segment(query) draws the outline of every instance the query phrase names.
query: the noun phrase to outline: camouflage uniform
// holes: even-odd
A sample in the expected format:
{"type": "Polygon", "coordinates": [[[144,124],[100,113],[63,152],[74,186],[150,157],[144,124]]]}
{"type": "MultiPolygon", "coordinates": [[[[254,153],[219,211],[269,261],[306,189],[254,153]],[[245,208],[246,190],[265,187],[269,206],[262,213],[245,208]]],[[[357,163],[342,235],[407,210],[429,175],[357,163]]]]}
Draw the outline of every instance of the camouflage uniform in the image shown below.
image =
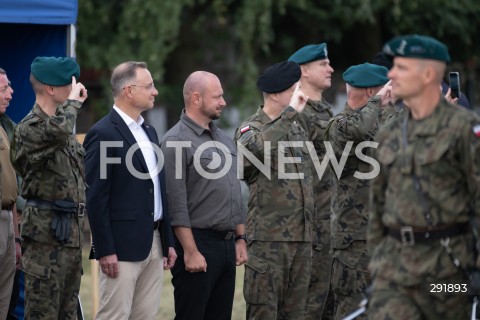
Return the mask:
{"type": "MultiPolygon", "coordinates": [[[[35,104],[32,110],[16,127],[11,152],[12,163],[17,171],[23,178],[22,194],[25,199],[40,199],[50,201],[61,199],[68,199],[78,204],[85,202],[84,168],[83,163],[84,149],[76,140],[73,133],[77,112],[82,102],[67,100],[64,104],[58,107],[55,115],[50,117],[42,111],[39,105],[35,104]]],[[[21,233],[24,240],[23,245],[24,252],[21,263],[22,269],[25,273],[26,319],[76,319],[77,301],[82,270],[81,251],[84,223],[83,218],[76,215],[70,216],[70,236],[63,245],[55,239],[51,232],[52,216],[51,209],[37,207],[27,204],[23,214],[21,233]]]]}
{"type": "MultiPolygon", "coordinates": [[[[334,258],[332,274],[332,288],[335,298],[335,319],[341,319],[357,309],[360,302],[364,297],[363,293],[370,282],[370,275],[368,269],[369,257],[366,246],[366,232],[368,221],[368,199],[370,180],[364,179],[354,176],[355,172],[367,173],[372,171],[372,165],[360,159],[355,154],[355,149],[362,141],[372,141],[379,125],[379,121],[382,117],[390,120],[395,118],[393,109],[382,110],[380,96],[374,96],[364,108],[353,110],[346,104],[344,111],[335,116],[329,123],[326,136],[326,140],[330,142],[335,155],[339,161],[346,146],[349,141],[353,143],[344,167],[339,177],[332,171],[332,191],[331,244],[334,258]]],[[[365,148],[362,152],[367,155],[371,152],[371,148],[365,148]]]]}
{"type": "Polygon", "coordinates": [[[398,102],[394,103],[390,102],[384,107],[382,109],[379,120],[379,124],[383,125],[387,125],[389,123],[394,121],[400,117],[405,111],[405,107],[403,103],[404,102],[398,102]]]}
{"type": "MultiPolygon", "coordinates": [[[[330,253],[330,203],[331,199],[330,186],[330,167],[327,166],[322,177],[318,177],[315,170],[313,176],[314,184],[313,188],[314,192],[315,209],[312,266],[311,277],[309,286],[305,319],[310,320],[318,319],[320,317],[323,319],[331,318],[333,313],[333,298],[330,291],[330,278],[333,259],[330,253]]],[[[298,121],[303,128],[307,131],[317,153],[318,159],[321,163],[326,153],[324,142],[325,132],[328,122],[332,117],[331,106],[324,100],[318,101],[308,100],[304,110],[298,116],[298,121]]]]}
{"type": "MultiPolygon", "coordinates": [[[[373,278],[373,291],[368,311],[369,319],[467,319],[470,307],[468,295],[431,294],[429,284],[467,282],[465,273],[455,267],[439,240],[424,241],[409,245],[390,235],[392,231],[408,225],[417,229],[428,230],[427,218],[431,220],[433,230],[445,230],[459,224],[467,224],[471,215],[476,221],[480,216],[480,131],[480,120],[479,116],[462,108],[452,106],[442,99],[431,115],[421,120],[413,120],[408,112],[399,119],[380,131],[376,139],[380,144],[376,152],[381,168],[380,173],[371,184],[371,212],[368,230],[368,243],[372,253],[370,265],[373,278]],[[422,190],[416,192],[413,173],[417,176],[422,190]],[[429,211],[428,216],[423,208],[421,194],[429,211]],[[408,145],[404,146],[403,131],[408,145]]],[[[465,232],[461,235],[450,237],[449,244],[453,256],[458,259],[462,267],[480,266],[480,260],[474,261],[472,232],[465,232]]],[[[477,222],[474,229],[480,233],[477,222]]]]}
{"type": "Polygon", "coordinates": [[[235,135],[235,139],[263,163],[264,159],[264,142],[271,142],[271,151],[265,155],[271,158],[271,178],[267,177],[247,159],[244,160],[244,180],[248,183],[250,194],[246,226],[246,232],[249,239],[248,248],[249,259],[245,267],[244,295],[247,305],[247,319],[300,319],[304,317],[311,266],[313,232],[312,225],[314,210],[312,183],[312,167],[310,155],[306,146],[307,134],[297,122],[298,114],[292,107],[287,107],[278,118],[272,121],[260,106],[257,112],[241,125],[235,135]],[[286,157],[300,157],[300,163],[286,163],[284,168],[286,173],[301,173],[305,176],[300,179],[279,178],[281,169],[278,157],[279,141],[298,141],[302,146],[285,148],[286,157]]]}

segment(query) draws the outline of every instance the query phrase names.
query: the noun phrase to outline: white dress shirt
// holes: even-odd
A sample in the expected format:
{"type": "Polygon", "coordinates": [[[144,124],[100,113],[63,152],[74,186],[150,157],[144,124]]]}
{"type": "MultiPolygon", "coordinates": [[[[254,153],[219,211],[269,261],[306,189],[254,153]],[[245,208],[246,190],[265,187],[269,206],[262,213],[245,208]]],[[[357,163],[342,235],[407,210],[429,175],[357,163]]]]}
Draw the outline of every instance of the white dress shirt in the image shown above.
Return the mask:
{"type": "Polygon", "coordinates": [[[154,185],[154,222],[162,218],[163,211],[161,197],[160,183],[158,175],[160,168],[157,168],[158,160],[152,143],[142,126],[144,119],[141,114],[137,120],[133,119],[117,107],[114,105],[113,107],[119,114],[125,122],[133,135],[139,146],[148,168],[148,170],[154,185]]]}

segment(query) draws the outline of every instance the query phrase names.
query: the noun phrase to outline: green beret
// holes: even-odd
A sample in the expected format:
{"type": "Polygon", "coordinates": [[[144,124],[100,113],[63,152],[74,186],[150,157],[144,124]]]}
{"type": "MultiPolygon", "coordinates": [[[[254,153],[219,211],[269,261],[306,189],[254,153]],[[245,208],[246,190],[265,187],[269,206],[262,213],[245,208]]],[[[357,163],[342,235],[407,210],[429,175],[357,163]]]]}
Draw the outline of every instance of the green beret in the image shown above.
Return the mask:
{"type": "Polygon", "coordinates": [[[355,65],[350,67],[343,73],[343,77],[344,81],[353,87],[362,88],[369,88],[373,87],[382,86],[390,80],[387,76],[388,70],[386,67],[368,63],[363,63],[365,64],[355,65]]]}
{"type": "Polygon", "coordinates": [[[53,86],[64,86],[72,83],[72,75],[78,80],[80,73],[80,67],[72,58],[62,57],[36,57],[31,65],[31,72],[36,79],[42,83],[53,86]]]}
{"type": "Polygon", "coordinates": [[[429,36],[417,35],[407,35],[405,36],[399,36],[392,39],[384,45],[383,51],[387,54],[395,56],[418,58],[437,60],[449,63],[451,60],[446,46],[439,41],[429,36]]]}
{"type": "Polygon", "coordinates": [[[288,61],[292,61],[300,64],[304,64],[312,61],[326,59],[328,58],[327,46],[325,42],[320,44],[312,44],[305,46],[298,50],[293,54],[289,57],[288,61]]]}
{"type": "Polygon", "coordinates": [[[262,92],[269,93],[276,93],[284,91],[289,88],[299,80],[301,76],[301,71],[300,67],[297,63],[289,61],[283,61],[267,68],[259,77],[257,81],[257,86],[262,92]]]}

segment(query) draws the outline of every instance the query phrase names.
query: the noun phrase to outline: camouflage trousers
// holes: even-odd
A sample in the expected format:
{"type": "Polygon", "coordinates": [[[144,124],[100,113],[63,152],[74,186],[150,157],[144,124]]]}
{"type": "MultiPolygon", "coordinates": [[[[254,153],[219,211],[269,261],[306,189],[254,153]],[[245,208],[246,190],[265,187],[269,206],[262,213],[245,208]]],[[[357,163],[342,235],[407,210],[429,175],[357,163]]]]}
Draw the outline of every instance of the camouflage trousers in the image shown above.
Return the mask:
{"type": "Polygon", "coordinates": [[[246,319],[270,320],[281,319],[304,319],[310,274],[312,253],[312,242],[280,242],[252,241],[247,248],[249,258],[245,268],[244,287],[244,297],[246,301],[246,319]]]}
{"type": "Polygon", "coordinates": [[[334,305],[333,294],[330,289],[331,285],[331,276],[333,259],[330,250],[330,219],[319,220],[317,224],[317,239],[313,246],[312,267],[310,281],[308,291],[305,320],[333,319],[334,305]]]}
{"type": "Polygon", "coordinates": [[[26,238],[23,244],[22,269],[25,274],[25,320],[34,319],[49,320],[66,319],[77,319],[77,308],[82,269],[82,262],[81,249],[52,245],[36,242],[26,238]]]}
{"type": "MultiPolygon", "coordinates": [[[[441,293],[430,293],[428,284],[424,284],[410,287],[405,287],[390,280],[382,279],[376,277],[373,282],[373,289],[367,311],[369,320],[432,320],[436,319],[449,320],[457,320],[470,319],[472,303],[471,299],[468,295],[441,293]]],[[[441,283],[448,283],[448,280],[442,280],[441,283]]],[[[450,283],[458,283],[458,281],[453,281],[450,283]]]]}
{"type": "MultiPolygon", "coordinates": [[[[359,304],[365,297],[365,291],[371,282],[371,278],[368,266],[370,259],[367,253],[366,245],[366,241],[353,241],[347,249],[339,250],[335,250],[333,254],[334,258],[331,283],[334,296],[334,319],[338,320],[342,319],[359,308],[359,304]]],[[[355,319],[366,319],[365,314],[355,319]]]]}

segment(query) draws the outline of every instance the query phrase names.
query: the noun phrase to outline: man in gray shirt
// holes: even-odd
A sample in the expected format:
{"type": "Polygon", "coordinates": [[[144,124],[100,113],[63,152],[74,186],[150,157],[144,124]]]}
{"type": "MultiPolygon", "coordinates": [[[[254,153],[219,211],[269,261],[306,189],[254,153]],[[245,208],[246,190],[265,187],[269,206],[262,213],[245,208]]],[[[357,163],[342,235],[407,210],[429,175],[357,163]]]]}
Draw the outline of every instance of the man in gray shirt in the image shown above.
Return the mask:
{"type": "Polygon", "coordinates": [[[194,320],[213,319],[231,319],[235,282],[235,265],[239,266],[247,261],[246,241],[244,224],[246,218],[242,206],[240,183],[236,176],[236,150],[232,140],[211,121],[219,118],[226,105],[221,84],[216,75],[203,71],[198,71],[191,74],[186,80],[183,90],[185,108],[178,123],[166,133],[161,144],[165,160],[166,186],[167,198],[176,240],[177,262],[172,270],[174,290],[176,319],[194,320]]]}

